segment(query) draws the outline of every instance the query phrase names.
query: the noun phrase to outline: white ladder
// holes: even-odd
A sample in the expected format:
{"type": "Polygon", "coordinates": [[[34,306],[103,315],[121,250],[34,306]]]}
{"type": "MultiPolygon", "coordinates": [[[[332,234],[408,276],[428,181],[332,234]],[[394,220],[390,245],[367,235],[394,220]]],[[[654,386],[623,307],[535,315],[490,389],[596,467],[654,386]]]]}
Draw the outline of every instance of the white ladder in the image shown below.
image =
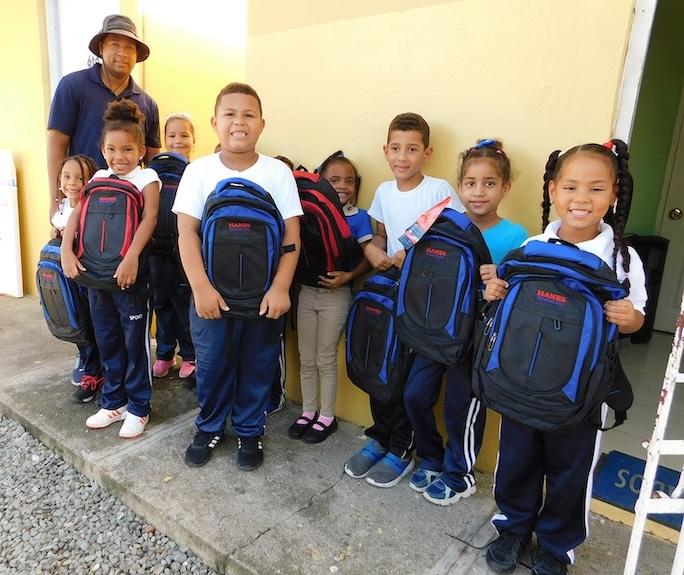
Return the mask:
{"type": "MultiPolygon", "coordinates": [[[[652,438],[648,444],[646,462],[640,494],[635,506],[635,517],[623,575],[635,575],[646,521],[648,514],[684,514],[684,468],[681,474],[678,484],[670,496],[660,491],[653,492],[655,477],[661,455],[684,455],[684,440],[668,440],[664,439],[676,384],[684,382],[684,374],[680,370],[684,345],[684,293],[683,295],[671,352],[668,361],[658,406],[652,438]]],[[[680,531],[671,575],[684,575],[684,525],[680,531]]]]}

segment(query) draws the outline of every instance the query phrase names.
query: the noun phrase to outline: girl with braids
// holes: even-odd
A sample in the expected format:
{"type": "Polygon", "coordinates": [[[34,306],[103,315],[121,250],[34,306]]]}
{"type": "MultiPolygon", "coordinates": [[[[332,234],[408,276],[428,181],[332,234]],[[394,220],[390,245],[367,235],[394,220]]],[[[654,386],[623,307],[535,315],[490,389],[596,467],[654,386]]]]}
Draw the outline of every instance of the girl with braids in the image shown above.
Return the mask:
{"type": "MultiPolygon", "coordinates": [[[[141,168],[139,164],[145,155],[143,116],[135,103],[126,99],[109,103],[104,116],[104,126],[101,139],[102,152],[109,168],[96,171],[93,178],[115,177],[129,181],[142,192],[144,199],[142,216],[129,248],[114,274],[119,290],[88,289],[88,296],[96,341],[104,370],[101,409],[86,420],[86,427],[93,429],[104,428],[117,421],[124,421],[119,433],[121,438],[133,438],[142,434],[149,419],[152,382],[149,336],[150,313],[148,280],[149,272],[146,258],[141,257],[151,237],[156,223],[161,183],[155,171],[141,168]]],[[[74,209],[65,229],[62,253],[62,263],[65,274],[71,278],[86,270],[73,252],[72,246],[81,212],[80,204],[74,209]]]]}
{"type": "MultiPolygon", "coordinates": [[[[288,433],[292,439],[302,439],[307,443],[320,443],[337,429],[335,410],[337,386],[337,351],[351,303],[352,296],[351,287],[354,280],[370,269],[370,263],[360,252],[358,259],[349,269],[332,271],[324,276],[320,276],[317,285],[302,285],[298,298],[297,311],[298,343],[301,367],[300,378],[303,402],[301,415],[290,425],[288,433]]],[[[366,211],[358,208],[355,204],[360,182],[356,166],[339,150],[327,158],[318,171],[335,189],[342,205],[346,219],[358,244],[362,246],[372,239],[373,233],[370,219],[366,211]]]]}
{"type": "MultiPolygon", "coordinates": [[[[591,478],[598,454],[601,434],[591,423],[585,422],[567,431],[538,431],[503,416],[500,430],[500,451],[495,480],[495,496],[500,512],[491,519],[499,534],[487,550],[487,563],[494,572],[505,573],[513,570],[523,550],[530,544],[532,531],[536,532],[538,548],[533,555],[532,573],[536,575],[561,575],[567,573],[567,564],[574,562],[574,550],[588,535],[588,507],[591,495],[591,478]]],[[[618,139],[602,144],[587,144],[574,147],[566,152],[554,151],[545,166],[542,210],[543,234],[530,239],[543,241],[558,238],[601,257],[614,271],[629,293],[626,299],[606,302],[604,310],[607,321],[617,325],[620,333],[633,333],[643,325],[646,295],[643,265],[636,252],[626,246],[623,235],[632,195],[632,178],[628,169],[629,156],[626,144],[618,139]],[[552,204],[560,220],[549,223],[549,213],[552,204]]],[[[504,296],[507,286],[505,281],[494,277],[486,286],[485,298],[491,302],[504,296]]]]}
{"type": "MultiPolygon", "coordinates": [[[[97,169],[94,160],[81,154],[67,157],[59,163],[58,170],[57,191],[57,210],[52,217],[51,223],[59,241],[73,209],[78,205],[83,186],[93,175],[97,169]]],[[[95,397],[103,382],[98,347],[92,342],[91,344],[77,344],[78,350],[77,362],[72,372],[71,382],[77,387],[72,396],[75,403],[88,403],[95,397]]]]}

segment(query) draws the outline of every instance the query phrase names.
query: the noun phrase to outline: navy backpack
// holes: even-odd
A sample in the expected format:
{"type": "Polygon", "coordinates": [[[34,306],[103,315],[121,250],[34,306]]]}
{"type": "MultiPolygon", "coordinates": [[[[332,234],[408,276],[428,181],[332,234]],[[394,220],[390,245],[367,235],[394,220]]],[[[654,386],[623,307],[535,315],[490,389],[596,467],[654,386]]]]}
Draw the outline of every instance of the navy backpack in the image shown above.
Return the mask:
{"type": "MultiPolygon", "coordinates": [[[[613,407],[620,404],[619,393],[613,397],[617,362],[617,326],[606,321],[603,308],[604,302],[626,298],[627,292],[617,279],[615,272],[600,258],[571,244],[531,241],[522,248],[509,252],[498,268],[498,275],[509,283],[507,295],[488,309],[482,322],[473,369],[473,391],[486,405],[517,422],[541,430],[566,430],[588,420],[601,427],[600,410],[604,401],[613,407]]],[[[624,414],[615,407],[617,425],[624,420],[624,414]]],[[[626,379],[617,383],[629,385],[626,379]]]]}
{"type": "MultiPolygon", "coordinates": [[[[86,269],[76,276],[75,281],[85,287],[115,291],[120,289],[113,275],[129,249],[142,217],[144,198],[142,192],[131,182],[113,176],[102,178],[94,178],[82,189],[81,212],[78,231],[76,256],[86,269]]],[[[146,261],[147,249],[140,256],[138,277],[132,290],[146,282],[146,261]]]]}
{"type": "Polygon", "coordinates": [[[152,236],[151,253],[158,255],[170,255],[177,253],[178,243],[177,220],[176,214],[171,211],[174,203],[179,182],[185,169],[189,162],[184,156],[170,152],[157,154],[153,157],[149,165],[158,175],[162,183],[160,194],[158,215],[155,229],[152,236]]]}
{"type": "Polygon", "coordinates": [[[385,272],[380,272],[368,277],[353,298],[346,325],[346,361],[348,377],[358,387],[379,401],[388,402],[402,392],[411,361],[409,350],[398,338],[393,315],[394,302],[398,281],[399,272],[395,267],[385,272]]]}
{"type": "Polygon", "coordinates": [[[408,251],[402,268],[395,310],[396,328],[402,341],[419,354],[444,364],[455,365],[468,358],[472,349],[474,329],[478,319],[479,291],[481,284],[479,269],[482,264],[491,263],[491,258],[481,233],[466,215],[446,207],[438,218],[415,245],[408,251]]]}
{"type": "Polygon", "coordinates": [[[229,178],[219,182],[207,198],[201,223],[202,252],[205,268],[210,282],[225,300],[230,309],[224,315],[235,318],[257,318],[262,299],[270,287],[278,267],[285,227],[283,219],[270,194],[253,182],[240,178],[229,178]]]}
{"type": "Polygon", "coordinates": [[[41,305],[48,328],[55,337],[61,340],[77,344],[88,345],[94,343],[94,339],[88,304],[87,295],[84,289],[80,287],[64,275],[61,264],[61,239],[57,238],[52,240],[41,249],[36,275],[36,285],[41,305]]]}

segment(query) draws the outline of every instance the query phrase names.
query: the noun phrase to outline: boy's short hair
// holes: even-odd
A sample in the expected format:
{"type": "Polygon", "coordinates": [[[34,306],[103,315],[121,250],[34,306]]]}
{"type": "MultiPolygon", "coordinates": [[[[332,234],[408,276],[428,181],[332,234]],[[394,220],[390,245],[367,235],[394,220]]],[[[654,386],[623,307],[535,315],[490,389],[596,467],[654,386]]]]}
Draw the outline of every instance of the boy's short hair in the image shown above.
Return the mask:
{"type": "Polygon", "coordinates": [[[398,115],[390,122],[387,139],[387,143],[389,143],[392,131],[419,131],[425,148],[429,148],[430,130],[429,126],[423,117],[416,113],[403,113],[398,115]]]}
{"type": "Polygon", "coordinates": [[[252,96],[257,100],[259,108],[260,115],[263,115],[263,113],[261,101],[255,89],[248,84],[236,82],[232,82],[222,88],[217,97],[215,103],[214,113],[216,113],[221,98],[225,95],[238,93],[252,96]]]}

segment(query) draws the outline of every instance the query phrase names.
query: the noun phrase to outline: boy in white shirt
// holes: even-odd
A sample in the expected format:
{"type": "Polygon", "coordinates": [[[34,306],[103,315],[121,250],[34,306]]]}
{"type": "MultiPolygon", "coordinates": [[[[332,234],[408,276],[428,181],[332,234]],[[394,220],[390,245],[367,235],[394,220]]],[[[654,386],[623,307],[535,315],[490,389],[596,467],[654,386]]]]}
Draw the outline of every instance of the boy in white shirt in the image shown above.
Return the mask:
{"type": "MultiPolygon", "coordinates": [[[[427,123],[420,115],[413,113],[404,113],[395,117],[390,124],[386,143],[383,147],[384,154],[395,179],[381,184],[377,189],[368,213],[376,222],[376,233],[363,251],[375,270],[385,271],[395,266],[400,268],[405,258],[405,252],[398,238],[424,213],[448,196],[452,198],[451,207],[459,211],[465,211],[452,186],[444,180],[424,175],[421,169],[431,156],[432,150],[429,144],[430,129],[427,123]]],[[[392,487],[413,469],[414,463],[411,456],[414,446],[412,429],[404,408],[403,395],[386,404],[370,397],[370,404],[374,423],[365,433],[372,440],[347,461],[344,468],[347,474],[355,478],[365,477],[367,482],[378,487],[392,487]]]]}
{"type": "Polygon", "coordinates": [[[260,99],[253,88],[245,84],[231,83],[219,91],[211,123],[222,146],[218,153],[195,160],[187,166],[178,188],[173,210],[178,216],[179,251],[193,294],[190,312],[191,334],[196,353],[196,371],[197,393],[200,410],[196,423],[198,430],[185,455],[186,465],[201,466],[208,462],[213,450],[223,437],[227,418],[230,414],[233,430],[238,437],[237,467],[244,470],[255,470],[263,461],[262,437],[266,419],[265,413],[280,351],[280,340],[285,314],[290,308],[289,290],[299,255],[299,217],[302,213],[295,181],[289,168],[279,160],[257,153],[255,147],[264,126],[260,99]],[[210,282],[205,269],[201,249],[200,226],[206,199],[220,181],[231,177],[239,177],[256,183],[271,195],[285,223],[283,246],[293,245],[294,249],[281,256],[273,282],[262,299],[259,319],[235,319],[222,316],[232,303],[223,298],[210,282]]]}

